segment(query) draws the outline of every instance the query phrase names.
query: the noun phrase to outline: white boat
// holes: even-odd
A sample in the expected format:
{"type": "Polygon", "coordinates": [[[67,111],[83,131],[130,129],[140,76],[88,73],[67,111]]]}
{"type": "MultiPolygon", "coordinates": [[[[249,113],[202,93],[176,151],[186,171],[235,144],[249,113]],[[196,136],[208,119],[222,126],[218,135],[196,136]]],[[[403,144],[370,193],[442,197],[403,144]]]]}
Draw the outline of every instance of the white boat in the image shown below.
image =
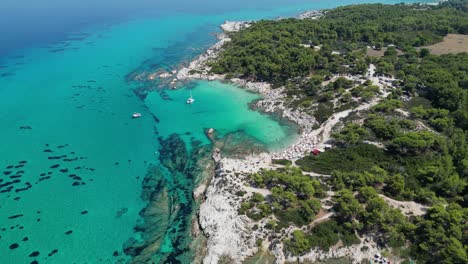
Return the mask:
{"type": "Polygon", "coordinates": [[[190,97],[187,99],[186,103],[188,104],[192,104],[195,100],[192,96],[191,90],[190,92],[190,97]]]}
{"type": "Polygon", "coordinates": [[[191,97],[187,99],[186,103],[189,104],[191,104],[196,100],[191,97]]]}
{"type": "Polygon", "coordinates": [[[138,118],[142,116],[141,113],[135,112],[136,113],[132,114],[132,118],[138,118]]]}

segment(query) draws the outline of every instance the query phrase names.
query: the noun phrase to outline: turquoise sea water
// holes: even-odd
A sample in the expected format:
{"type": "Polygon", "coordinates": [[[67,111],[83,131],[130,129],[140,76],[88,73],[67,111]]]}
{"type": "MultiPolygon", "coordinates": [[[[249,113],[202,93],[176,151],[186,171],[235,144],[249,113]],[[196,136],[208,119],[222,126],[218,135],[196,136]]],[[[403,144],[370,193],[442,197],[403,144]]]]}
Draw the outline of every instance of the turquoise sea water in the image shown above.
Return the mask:
{"type": "Polygon", "coordinates": [[[138,214],[149,202],[141,198],[143,179],[150,173],[160,176],[160,186],[152,194],[161,198],[161,208],[154,207],[153,217],[159,220],[156,232],[161,238],[156,244],[153,262],[188,262],[191,255],[188,251],[190,215],[195,208],[191,199],[191,192],[196,183],[195,175],[190,172],[196,159],[187,154],[191,161],[183,168],[171,168],[166,161],[184,151],[175,152],[166,141],[176,136],[183,140],[187,151],[210,144],[203,131],[209,127],[215,128],[220,137],[236,132],[242,132],[245,137],[273,149],[282,148],[294,139],[294,129],[258,112],[249,110],[248,103],[260,97],[228,84],[202,81],[192,82],[182,89],[150,92],[145,99],[138,98],[132,90],[153,84],[136,82],[127,76],[151,70],[176,68],[180,63],[187,62],[216,41],[213,35],[224,20],[248,20],[290,15],[300,11],[361,2],[347,0],[339,1],[275,1],[270,5],[265,5],[265,0],[250,4],[245,1],[224,6],[219,3],[203,2],[215,6],[206,10],[191,2],[181,1],[182,8],[175,2],[156,15],[135,12],[121,19],[114,17],[55,35],[53,39],[62,39],[50,44],[39,38],[26,49],[8,49],[8,53],[0,59],[0,263],[86,263],[112,263],[129,261],[134,257],[125,255],[124,245],[131,237],[137,241],[147,240],[147,234],[137,227],[147,221],[138,214]],[[185,104],[190,88],[197,101],[192,105],[185,104]],[[143,118],[130,119],[132,112],[142,112],[143,118]],[[176,213],[167,212],[176,207],[176,213]]]}
{"type": "Polygon", "coordinates": [[[258,112],[251,111],[248,106],[249,103],[260,98],[257,94],[247,92],[229,84],[217,82],[201,81],[195,81],[191,89],[196,100],[194,104],[181,106],[181,102],[185,101],[189,94],[186,89],[172,90],[168,92],[170,100],[159,100],[159,95],[155,93],[151,94],[146,100],[148,108],[159,118],[161,123],[166,124],[170,122],[171,126],[162,126],[159,130],[161,136],[166,137],[173,133],[185,135],[188,131],[187,140],[193,137],[205,143],[210,143],[205,135],[205,130],[212,127],[216,128],[217,136],[222,136],[235,131],[242,131],[259,141],[269,145],[272,149],[286,147],[294,138],[294,129],[273,121],[269,117],[258,112]]]}

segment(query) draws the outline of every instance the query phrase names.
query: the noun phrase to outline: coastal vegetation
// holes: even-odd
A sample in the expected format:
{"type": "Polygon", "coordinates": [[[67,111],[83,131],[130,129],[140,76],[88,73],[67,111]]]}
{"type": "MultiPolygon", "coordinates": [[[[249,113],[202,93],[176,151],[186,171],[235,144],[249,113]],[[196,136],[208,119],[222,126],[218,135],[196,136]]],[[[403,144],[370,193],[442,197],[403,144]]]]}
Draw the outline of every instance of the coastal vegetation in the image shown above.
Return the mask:
{"type": "Polygon", "coordinates": [[[268,226],[272,229],[280,230],[284,227],[288,227],[291,223],[297,226],[303,226],[310,222],[315,216],[321,207],[319,198],[324,196],[324,191],[323,187],[319,181],[304,175],[300,169],[296,167],[287,167],[283,169],[273,170],[262,170],[261,172],[251,175],[250,182],[253,186],[260,188],[265,188],[271,191],[271,197],[266,200],[262,194],[255,193],[251,196],[250,200],[242,204],[239,210],[239,214],[245,214],[254,220],[259,220],[266,217],[274,216],[268,226]]]}
{"type": "MultiPolygon", "coordinates": [[[[313,73],[323,76],[332,73],[364,73],[367,68],[365,53],[366,46],[373,46],[378,49],[384,46],[391,45],[402,50],[416,50],[413,48],[440,42],[447,33],[468,34],[468,20],[464,1],[451,1],[438,6],[398,5],[394,6],[377,4],[345,6],[326,11],[325,16],[318,20],[306,19],[290,19],[259,21],[248,28],[232,35],[232,41],[227,44],[219,59],[212,64],[212,70],[216,73],[228,73],[232,75],[239,75],[246,78],[277,83],[284,83],[292,78],[301,77],[306,77],[313,73]]],[[[394,52],[388,51],[388,57],[394,56],[394,52]]]]}
{"type": "Polygon", "coordinates": [[[291,106],[315,117],[319,123],[324,123],[335,113],[357,107],[381,95],[382,91],[370,81],[342,77],[346,75],[364,76],[371,64],[376,66],[376,76],[391,77],[393,89],[386,98],[372,107],[351,115],[332,130],[333,148],[317,155],[307,155],[294,163],[283,160],[274,162],[285,167],[274,170],[264,170],[249,177],[251,186],[270,191],[270,195],[252,194],[242,205],[238,212],[256,221],[268,221],[267,226],[276,233],[291,227],[297,228],[283,239],[285,253],[294,256],[302,255],[314,248],[325,250],[340,243],[345,246],[361,242],[359,237],[371,237],[380,247],[388,248],[399,257],[416,259],[420,263],[467,263],[468,222],[468,53],[434,55],[425,46],[440,42],[448,34],[468,34],[468,0],[451,0],[435,6],[419,5],[385,5],[377,4],[348,6],[325,11],[323,17],[316,19],[285,19],[252,23],[249,27],[231,35],[232,40],[210,65],[214,73],[256,81],[265,81],[284,88],[291,106]],[[429,208],[424,215],[406,214],[388,204],[384,198],[406,201],[414,201],[425,205],[429,208]],[[315,223],[320,210],[324,210],[328,191],[332,194],[330,216],[326,221],[315,223]],[[382,50],[382,56],[369,56],[367,50],[382,50]],[[315,179],[302,171],[328,176],[315,179]]]}
{"type": "Polygon", "coordinates": [[[323,250],[328,250],[330,247],[335,245],[341,240],[345,246],[351,245],[359,242],[359,240],[351,229],[349,229],[340,224],[335,220],[331,220],[326,222],[319,224],[311,229],[307,234],[300,230],[297,230],[293,232],[292,238],[285,241],[285,245],[288,251],[295,255],[299,255],[309,252],[310,248],[317,247],[323,250]]]}

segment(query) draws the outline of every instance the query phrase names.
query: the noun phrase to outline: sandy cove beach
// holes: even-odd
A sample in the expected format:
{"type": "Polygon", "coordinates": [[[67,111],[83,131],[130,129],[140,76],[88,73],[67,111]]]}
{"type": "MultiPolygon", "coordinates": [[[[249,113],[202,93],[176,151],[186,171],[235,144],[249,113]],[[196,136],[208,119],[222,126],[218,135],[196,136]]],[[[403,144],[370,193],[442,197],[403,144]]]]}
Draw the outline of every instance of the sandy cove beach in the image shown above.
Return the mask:
{"type": "MultiPolygon", "coordinates": [[[[346,117],[352,113],[367,110],[378,103],[390,94],[392,78],[374,77],[375,65],[370,65],[368,72],[365,76],[343,76],[356,81],[361,79],[369,80],[380,88],[380,95],[369,102],[364,103],[355,108],[335,113],[318,128],[313,129],[317,123],[314,117],[298,110],[289,109],[286,105],[286,96],[283,88],[272,89],[270,84],[262,82],[252,82],[240,79],[233,79],[227,80],[244,88],[262,95],[262,99],[255,103],[255,107],[266,113],[274,113],[297,124],[300,130],[300,134],[296,141],[284,150],[274,153],[264,153],[247,156],[241,159],[222,157],[218,150],[214,151],[213,158],[217,164],[215,175],[208,186],[202,185],[194,191],[194,197],[203,197],[199,213],[199,224],[207,240],[207,248],[203,263],[216,264],[222,256],[230,257],[236,264],[259,251],[256,242],[259,238],[265,242],[270,234],[265,228],[266,219],[255,223],[246,216],[237,214],[243,200],[235,193],[239,191],[244,191],[249,195],[255,192],[267,195],[269,190],[256,189],[247,186],[248,175],[257,172],[261,169],[269,169],[276,168],[272,163],[272,159],[288,159],[294,161],[303,157],[316,148],[322,149],[328,146],[333,127],[346,117]],[[253,225],[260,227],[254,231],[253,225]]],[[[193,79],[216,80],[226,81],[225,76],[210,73],[210,67],[206,65],[210,60],[215,59],[225,43],[230,41],[228,34],[249,26],[250,22],[227,22],[221,26],[224,32],[218,36],[219,41],[187,66],[174,73],[163,77],[174,78],[170,81],[176,88],[177,82],[193,79]]],[[[349,247],[335,247],[326,252],[315,249],[301,257],[285,257],[282,245],[277,238],[274,243],[264,242],[261,248],[269,248],[276,258],[278,264],[286,261],[321,260],[332,258],[348,257],[357,263],[366,258],[371,259],[379,250],[376,244],[372,239],[363,237],[360,244],[349,247]],[[364,246],[368,248],[364,253],[360,249],[364,246]]],[[[286,233],[286,237],[295,229],[291,228],[286,233]]],[[[311,173],[311,177],[325,176],[311,173]]],[[[327,214],[327,218],[333,214],[327,214]]]]}

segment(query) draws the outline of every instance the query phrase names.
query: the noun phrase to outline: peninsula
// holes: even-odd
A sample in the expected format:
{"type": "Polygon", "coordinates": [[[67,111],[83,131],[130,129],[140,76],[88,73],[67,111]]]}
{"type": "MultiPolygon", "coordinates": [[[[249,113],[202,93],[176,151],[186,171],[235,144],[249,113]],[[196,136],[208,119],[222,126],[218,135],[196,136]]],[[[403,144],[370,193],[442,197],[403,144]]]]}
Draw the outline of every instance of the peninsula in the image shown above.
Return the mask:
{"type": "Polygon", "coordinates": [[[347,6],[328,10],[308,12],[294,18],[252,22],[225,22],[219,42],[185,68],[172,75],[164,75],[172,84],[189,79],[225,80],[261,94],[263,99],[255,103],[253,107],[296,123],[300,128],[300,136],[294,144],[279,152],[252,154],[241,158],[225,156],[216,148],[212,155],[217,164],[214,176],[209,183],[196,189],[195,194],[201,201],[197,222],[206,237],[207,250],[203,257],[203,263],[286,263],[326,261],[339,258],[354,263],[468,263],[467,190],[468,162],[468,43],[468,0],[451,0],[437,5],[405,4],[394,5],[372,4],[347,6]]]}

